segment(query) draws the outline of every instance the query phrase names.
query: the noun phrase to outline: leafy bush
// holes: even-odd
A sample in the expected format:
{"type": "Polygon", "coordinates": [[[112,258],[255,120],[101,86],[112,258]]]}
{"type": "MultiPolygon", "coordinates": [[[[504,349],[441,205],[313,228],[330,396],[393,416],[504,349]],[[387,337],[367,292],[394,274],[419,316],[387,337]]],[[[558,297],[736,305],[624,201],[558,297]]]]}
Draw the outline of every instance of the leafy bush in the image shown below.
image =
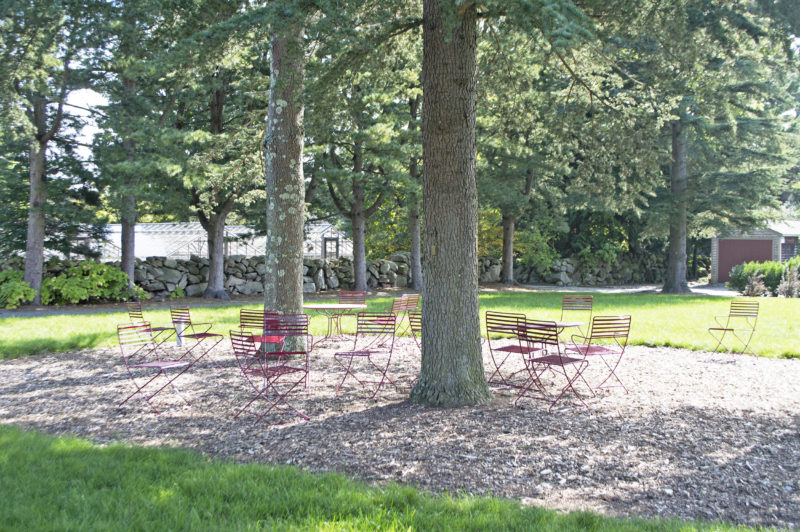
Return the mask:
{"type": "Polygon", "coordinates": [[[531,231],[517,231],[515,234],[515,243],[514,248],[518,256],[519,263],[541,270],[548,269],[558,257],[548,237],[538,230],[531,231]]]}
{"type": "Polygon", "coordinates": [[[176,286],[174,290],[170,293],[169,297],[172,298],[181,298],[185,297],[185,293],[183,289],[179,286],[176,286]]]}
{"type": "Polygon", "coordinates": [[[774,261],[758,262],[748,262],[735,266],[731,271],[730,281],[725,285],[730,289],[744,293],[750,277],[759,274],[763,275],[763,283],[771,295],[777,295],[779,286],[786,268],[796,268],[800,262],[800,258],[796,257],[795,258],[782,264],[774,261]]]}
{"type": "Polygon", "coordinates": [[[82,302],[105,301],[123,301],[136,297],[144,297],[144,290],[138,287],[131,290],[127,274],[112,266],[92,261],[83,261],[68,268],[66,272],[55,277],[44,279],[41,294],[42,302],[46,304],[74,304],[82,302]]]}
{"type": "Polygon", "coordinates": [[[22,304],[30,301],[34,299],[36,292],[27,282],[23,281],[23,272],[15,270],[7,270],[0,273],[0,306],[9,309],[17,308],[22,304]]]}

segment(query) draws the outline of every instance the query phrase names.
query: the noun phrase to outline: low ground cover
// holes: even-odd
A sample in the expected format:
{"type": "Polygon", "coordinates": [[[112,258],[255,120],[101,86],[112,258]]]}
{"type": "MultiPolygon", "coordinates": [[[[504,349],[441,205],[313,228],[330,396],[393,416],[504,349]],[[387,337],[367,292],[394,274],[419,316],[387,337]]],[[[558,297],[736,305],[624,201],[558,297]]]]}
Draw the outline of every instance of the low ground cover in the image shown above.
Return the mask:
{"type": "MultiPolygon", "coordinates": [[[[632,314],[630,344],[635,345],[681,347],[696,350],[710,350],[715,344],[706,329],[713,324],[713,316],[727,313],[731,298],[691,295],[641,294],[594,294],[594,314],[632,314]]],[[[129,320],[121,304],[119,312],[96,314],[67,314],[28,318],[7,317],[0,319],[0,360],[31,354],[116,345],[115,325],[129,320]]],[[[759,355],[773,357],[800,357],[800,350],[792,324],[800,322],[800,303],[796,299],[762,298],[757,330],[751,348],[759,355]]],[[[521,312],[538,319],[559,319],[562,293],[525,291],[513,292],[493,291],[480,294],[481,316],[485,310],[521,312]]],[[[214,331],[225,334],[237,326],[239,308],[259,308],[257,303],[239,303],[202,307],[203,301],[199,300],[191,306],[193,321],[214,323],[214,331]]],[[[169,323],[169,308],[145,308],[145,317],[157,325],[169,323]]],[[[391,303],[391,297],[368,297],[368,311],[380,311],[391,303]]],[[[314,314],[311,325],[313,335],[325,334],[326,318],[314,314]]]]}
{"type": "Polygon", "coordinates": [[[0,522],[3,528],[22,530],[59,529],[111,529],[170,530],[233,529],[241,530],[284,529],[343,530],[598,530],[743,530],[733,527],[662,520],[650,521],[606,518],[587,512],[558,513],[498,498],[434,496],[408,486],[369,487],[334,474],[311,474],[292,468],[209,460],[196,453],[173,449],[132,447],[120,444],[101,447],[80,439],[53,437],[0,425],[0,488],[5,495],[0,500],[0,522]]]}

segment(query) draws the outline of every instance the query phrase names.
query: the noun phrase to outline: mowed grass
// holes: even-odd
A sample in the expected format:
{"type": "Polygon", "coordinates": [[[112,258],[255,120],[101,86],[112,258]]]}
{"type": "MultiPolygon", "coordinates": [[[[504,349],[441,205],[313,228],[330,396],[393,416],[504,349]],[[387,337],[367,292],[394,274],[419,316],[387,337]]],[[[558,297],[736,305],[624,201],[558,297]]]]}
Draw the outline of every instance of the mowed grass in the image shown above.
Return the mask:
{"type": "MultiPolygon", "coordinates": [[[[630,343],[636,345],[681,347],[696,350],[710,350],[716,345],[706,329],[713,324],[714,315],[727,314],[731,298],[693,295],[642,294],[594,294],[594,314],[630,314],[632,318],[630,343]]],[[[0,319],[0,359],[47,352],[55,352],[94,347],[116,346],[115,328],[117,324],[129,321],[120,304],[121,312],[115,313],[0,319]]],[[[800,357],[800,299],[761,298],[757,331],[750,347],[759,355],[773,357],[800,357]]],[[[480,293],[481,318],[486,310],[521,312],[534,319],[559,319],[562,292],[518,292],[498,291],[480,293]]],[[[199,300],[191,306],[194,322],[214,322],[213,331],[228,335],[229,330],[237,328],[239,308],[259,308],[258,303],[202,307],[203,301],[199,300]]],[[[145,307],[145,317],[155,325],[167,325],[170,320],[168,309],[149,309],[145,307]]],[[[326,319],[312,311],[311,333],[317,336],[325,333],[326,319]]],[[[391,297],[368,298],[368,311],[378,311],[391,304],[391,297]]],[[[351,317],[345,327],[353,323],[351,317]]]]}
{"type": "Polygon", "coordinates": [[[605,518],[588,512],[559,513],[535,507],[526,507],[515,501],[486,497],[458,496],[435,496],[412,487],[395,485],[373,488],[334,474],[312,474],[292,468],[256,464],[244,465],[208,459],[196,453],[174,449],[133,447],[121,444],[100,447],[76,438],[57,438],[0,425],[0,529],[7,530],[456,530],[627,531],[745,530],[741,527],[676,521],[605,518]]]}

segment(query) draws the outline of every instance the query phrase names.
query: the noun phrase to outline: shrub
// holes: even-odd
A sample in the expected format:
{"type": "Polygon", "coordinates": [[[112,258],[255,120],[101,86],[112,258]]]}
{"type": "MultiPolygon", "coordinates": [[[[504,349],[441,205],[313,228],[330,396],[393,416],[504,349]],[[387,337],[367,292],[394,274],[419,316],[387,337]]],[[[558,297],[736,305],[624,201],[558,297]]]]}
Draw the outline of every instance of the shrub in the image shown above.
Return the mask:
{"type": "Polygon", "coordinates": [[[730,281],[726,284],[729,289],[736,290],[740,292],[744,292],[751,277],[758,274],[763,275],[763,283],[771,295],[777,295],[778,287],[781,281],[785,267],[790,266],[791,260],[784,264],[773,261],[767,261],[762,263],[756,262],[748,262],[735,266],[731,271],[730,281]]]}
{"type": "Polygon", "coordinates": [[[41,294],[42,302],[46,304],[74,304],[82,302],[107,301],[123,301],[144,295],[142,288],[136,287],[132,290],[129,286],[129,279],[126,273],[112,266],[92,261],[83,261],[68,268],[66,272],[55,277],[44,279],[41,294]]]}
{"type": "Polygon", "coordinates": [[[35,290],[31,288],[29,283],[23,281],[23,272],[15,270],[7,270],[0,273],[0,306],[9,309],[17,308],[22,304],[33,300],[36,294],[35,290]]]}

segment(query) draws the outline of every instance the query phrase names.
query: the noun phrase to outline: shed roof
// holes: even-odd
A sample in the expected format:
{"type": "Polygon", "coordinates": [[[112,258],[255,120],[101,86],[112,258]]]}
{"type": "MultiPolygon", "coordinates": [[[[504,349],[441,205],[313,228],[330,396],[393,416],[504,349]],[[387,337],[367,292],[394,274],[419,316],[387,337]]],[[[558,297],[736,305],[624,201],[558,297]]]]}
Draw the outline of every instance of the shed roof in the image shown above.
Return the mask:
{"type": "Polygon", "coordinates": [[[780,234],[785,237],[787,236],[794,237],[800,236],[800,220],[786,220],[778,222],[772,222],[768,224],[768,228],[780,234]]]}

